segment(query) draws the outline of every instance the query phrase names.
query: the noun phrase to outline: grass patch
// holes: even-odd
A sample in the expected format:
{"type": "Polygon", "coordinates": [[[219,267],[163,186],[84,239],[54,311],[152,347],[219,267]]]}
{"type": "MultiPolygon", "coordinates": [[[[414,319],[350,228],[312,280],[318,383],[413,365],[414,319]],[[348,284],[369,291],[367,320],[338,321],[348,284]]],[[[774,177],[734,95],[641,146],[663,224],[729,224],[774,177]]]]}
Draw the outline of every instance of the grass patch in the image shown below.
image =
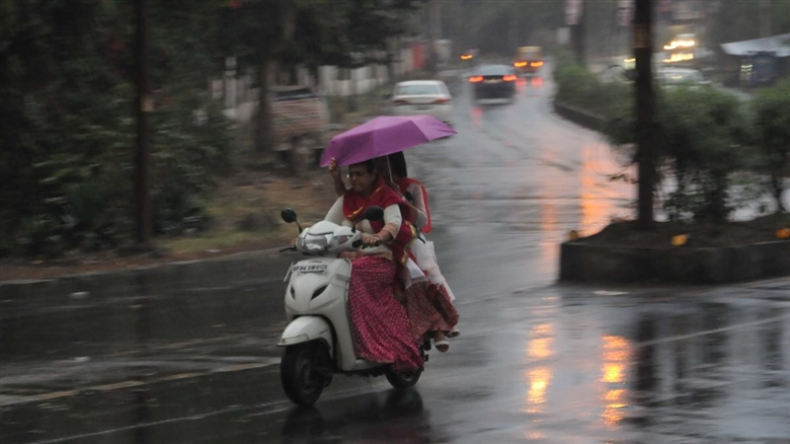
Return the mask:
{"type": "MultiPolygon", "coordinates": [[[[242,170],[224,180],[205,200],[206,210],[211,220],[208,230],[181,237],[157,239],[157,245],[169,251],[187,254],[220,250],[227,251],[273,248],[285,245],[297,234],[296,226],[283,223],[280,218],[280,211],[287,207],[293,208],[299,216],[300,223],[304,226],[322,218],[335,200],[329,175],[325,169],[310,169],[297,178],[270,171],[256,171],[242,170]]],[[[251,165],[262,161],[256,154],[250,154],[241,159],[241,165],[251,165]]]]}

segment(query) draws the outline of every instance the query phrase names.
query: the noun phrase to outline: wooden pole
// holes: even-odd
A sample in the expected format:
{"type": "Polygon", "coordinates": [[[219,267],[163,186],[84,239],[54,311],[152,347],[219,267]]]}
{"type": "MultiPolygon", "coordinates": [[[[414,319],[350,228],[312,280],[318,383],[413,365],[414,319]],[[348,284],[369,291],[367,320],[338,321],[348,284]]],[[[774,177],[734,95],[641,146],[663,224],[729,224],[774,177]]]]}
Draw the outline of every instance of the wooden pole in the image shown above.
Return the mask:
{"type": "Polygon", "coordinates": [[[151,239],[152,229],[152,216],[149,187],[149,167],[150,149],[148,137],[148,128],[147,115],[151,108],[150,100],[148,96],[147,73],[148,69],[147,58],[147,33],[146,0],[135,0],[136,16],[136,43],[135,47],[137,70],[137,107],[136,111],[137,127],[136,176],[135,182],[136,206],[136,238],[138,246],[148,248],[151,239]]]}
{"type": "Polygon", "coordinates": [[[656,170],[655,163],[655,100],[653,88],[652,61],[653,53],[652,30],[652,0],[636,0],[633,28],[636,72],[635,91],[637,120],[636,118],[638,177],[638,221],[640,228],[649,229],[653,227],[654,221],[653,202],[656,170]]]}

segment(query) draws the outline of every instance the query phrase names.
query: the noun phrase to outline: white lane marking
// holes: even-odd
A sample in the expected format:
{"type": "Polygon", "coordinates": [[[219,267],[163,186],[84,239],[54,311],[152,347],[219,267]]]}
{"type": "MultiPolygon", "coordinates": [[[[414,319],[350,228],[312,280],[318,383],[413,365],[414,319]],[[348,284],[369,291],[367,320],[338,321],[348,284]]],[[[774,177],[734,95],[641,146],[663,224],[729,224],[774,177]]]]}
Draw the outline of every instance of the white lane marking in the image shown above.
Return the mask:
{"type": "Polygon", "coordinates": [[[641,347],[658,344],[670,342],[718,333],[761,325],[776,322],[786,318],[790,318],[790,313],[783,315],[755,321],[737,324],[733,324],[728,326],[715,329],[702,331],[681,335],[677,335],[658,339],[639,342],[635,344],[637,347],[641,347]]]}
{"type": "Polygon", "coordinates": [[[24,403],[37,402],[67,397],[75,396],[85,392],[98,391],[109,391],[137,387],[162,382],[187,379],[201,377],[220,372],[237,372],[279,365],[279,358],[270,358],[268,362],[243,364],[226,366],[201,372],[182,373],[178,374],[170,375],[148,381],[139,381],[131,380],[95,386],[91,386],[80,389],[45,393],[41,394],[0,400],[0,407],[7,407],[24,403]]]}
{"type": "Polygon", "coordinates": [[[249,406],[235,406],[224,409],[196,415],[186,416],[153,422],[151,422],[105,430],[97,432],[75,435],[49,440],[32,442],[31,444],[50,444],[66,442],[88,438],[108,435],[143,428],[152,427],[180,422],[200,420],[210,417],[222,414],[271,407],[281,404],[288,404],[288,407],[285,406],[271,410],[270,413],[287,410],[292,404],[285,399],[280,401],[271,402],[249,406]]]}

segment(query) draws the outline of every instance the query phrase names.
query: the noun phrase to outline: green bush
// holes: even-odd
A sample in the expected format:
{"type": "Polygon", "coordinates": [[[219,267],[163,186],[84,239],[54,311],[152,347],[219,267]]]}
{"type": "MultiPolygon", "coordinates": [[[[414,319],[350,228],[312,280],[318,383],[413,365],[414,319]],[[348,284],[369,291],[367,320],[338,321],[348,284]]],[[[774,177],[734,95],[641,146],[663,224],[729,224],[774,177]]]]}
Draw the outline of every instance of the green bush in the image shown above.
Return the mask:
{"type": "MultiPolygon", "coordinates": [[[[663,198],[663,205],[669,216],[675,220],[691,218],[698,221],[706,220],[724,222],[734,208],[730,194],[733,183],[733,174],[743,169],[743,165],[749,154],[747,145],[748,131],[740,101],[737,97],[710,87],[681,86],[657,91],[657,105],[656,132],[657,142],[656,163],[661,181],[672,183],[675,189],[663,198]]],[[[608,119],[604,132],[616,149],[624,145],[632,146],[636,141],[634,113],[631,106],[620,106],[608,119]]]]}
{"type": "Polygon", "coordinates": [[[747,129],[739,98],[710,87],[701,88],[681,87],[663,91],[659,96],[658,130],[659,144],[659,164],[674,181],[676,186],[665,202],[665,208],[674,220],[690,215],[697,221],[708,220],[715,222],[726,221],[729,213],[733,210],[729,194],[732,187],[733,174],[740,169],[748,152],[745,144],[747,129]]]}
{"type": "Polygon", "coordinates": [[[762,174],[764,185],[775,199],[777,211],[790,211],[790,208],[782,208],[781,196],[784,191],[784,180],[790,176],[790,78],[786,78],[774,87],[764,89],[757,94],[752,103],[753,115],[752,131],[755,154],[754,168],[762,174]]]}
{"type": "Polygon", "coordinates": [[[556,58],[554,74],[554,78],[557,85],[555,100],[565,104],[581,108],[605,117],[617,111],[619,107],[630,106],[631,86],[624,82],[605,82],[597,75],[578,63],[568,51],[561,51],[556,58]]]}

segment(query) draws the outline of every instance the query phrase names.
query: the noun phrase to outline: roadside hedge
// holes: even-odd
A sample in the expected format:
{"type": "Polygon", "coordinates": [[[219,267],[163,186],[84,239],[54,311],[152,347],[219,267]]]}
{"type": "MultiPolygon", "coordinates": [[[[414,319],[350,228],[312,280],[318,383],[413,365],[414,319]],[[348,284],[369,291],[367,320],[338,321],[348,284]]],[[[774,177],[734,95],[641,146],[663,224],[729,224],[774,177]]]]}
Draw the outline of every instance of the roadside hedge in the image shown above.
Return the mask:
{"type": "MultiPolygon", "coordinates": [[[[773,87],[764,89],[749,103],[745,103],[735,96],[709,85],[686,85],[656,89],[657,101],[656,134],[658,139],[657,166],[661,184],[670,186],[657,186],[657,201],[672,220],[725,222],[734,210],[744,205],[748,198],[763,195],[767,192],[774,198],[776,211],[789,211],[782,207],[781,198],[786,180],[790,175],[790,79],[773,87]],[[672,190],[664,194],[659,193],[659,189],[672,190]]],[[[602,131],[626,166],[635,164],[635,114],[632,85],[624,76],[621,81],[606,82],[564,53],[556,57],[555,78],[557,85],[556,101],[595,113],[603,120],[602,131]]]]}

